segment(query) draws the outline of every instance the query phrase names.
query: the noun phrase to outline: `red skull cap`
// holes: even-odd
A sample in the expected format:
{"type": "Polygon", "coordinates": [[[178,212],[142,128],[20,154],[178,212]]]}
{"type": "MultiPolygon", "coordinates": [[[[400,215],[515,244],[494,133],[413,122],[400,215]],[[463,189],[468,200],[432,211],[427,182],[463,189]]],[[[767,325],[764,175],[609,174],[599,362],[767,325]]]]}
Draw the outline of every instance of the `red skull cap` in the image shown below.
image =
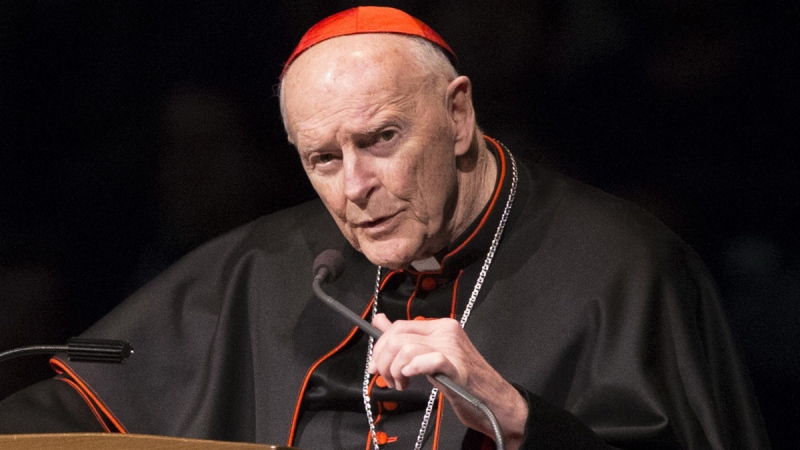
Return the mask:
{"type": "Polygon", "coordinates": [[[435,44],[444,50],[453,62],[457,61],[456,55],[444,40],[431,28],[423,22],[400,10],[388,7],[362,6],[343,11],[330,16],[322,20],[310,28],[305,34],[284,65],[281,75],[283,77],[291,63],[302,53],[309,48],[325,40],[340,36],[369,33],[391,33],[417,36],[435,44]]]}

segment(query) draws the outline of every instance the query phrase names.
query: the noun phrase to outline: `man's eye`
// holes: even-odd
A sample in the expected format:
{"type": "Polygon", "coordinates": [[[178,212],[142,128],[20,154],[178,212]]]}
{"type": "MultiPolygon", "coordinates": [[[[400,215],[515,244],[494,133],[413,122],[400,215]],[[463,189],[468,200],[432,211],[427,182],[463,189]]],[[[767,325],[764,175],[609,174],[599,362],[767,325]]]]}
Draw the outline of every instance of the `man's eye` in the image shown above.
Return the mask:
{"type": "Polygon", "coordinates": [[[389,141],[393,139],[396,135],[396,131],[392,130],[385,130],[381,132],[380,131],[379,138],[381,141],[389,141]]]}
{"type": "Polygon", "coordinates": [[[322,153],[324,154],[319,154],[314,157],[313,159],[315,164],[322,164],[327,163],[332,161],[336,158],[333,154],[329,153],[322,153]]]}

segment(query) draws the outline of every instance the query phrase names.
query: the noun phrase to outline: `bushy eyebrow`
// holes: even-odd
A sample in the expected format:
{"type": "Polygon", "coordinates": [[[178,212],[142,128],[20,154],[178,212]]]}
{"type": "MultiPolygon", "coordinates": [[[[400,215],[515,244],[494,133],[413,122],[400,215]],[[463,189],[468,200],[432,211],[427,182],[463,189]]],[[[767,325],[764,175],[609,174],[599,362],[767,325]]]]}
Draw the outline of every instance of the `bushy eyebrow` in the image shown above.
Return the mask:
{"type": "Polygon", "coordinates": [[[372,126],[365,130],[353,134],[354,143],[359,146],[366,146],[374,144],[379,138],[380,134],[391,128],[401,128],[402,122],[395,117],[388,117],[375,124],[377,125],[372,126]]]}
{"type": "Polygon", "coordinates": [[[383,120],[376,125],[369,128],[364,132],[359,134],[370,135],[378,134],[382,131],[391,126],[395,126],[398,121],[393,118],[387,118],[387,120],[383,120]]]}
{"type": "Polygon", "coordinates": [[[329,146],[326,145],[327,140],[323,139],[316,139],[302,132],[298,132],[295,136],[295,140],[294,145],[301,156],[307,155],[324,149],[329,146]]]}
{"type": "Polygon", "coordinates": [[[409,121],[407,118],[403,118],[402,115],[396,114],[390,114],[381,118],[377,123],[366,130],[358,134],[366,136],[379,134],[382,131],[392,126],[402,128],[408,125],[409,121]]]}
{"type": "Polygon", "coordinates": [[[319,151],[325,148],[324,146],[320,146],[312,144],[308,144],[301,147],[296,145],[297,150],[301,157],[303,157],[319,151]]]}

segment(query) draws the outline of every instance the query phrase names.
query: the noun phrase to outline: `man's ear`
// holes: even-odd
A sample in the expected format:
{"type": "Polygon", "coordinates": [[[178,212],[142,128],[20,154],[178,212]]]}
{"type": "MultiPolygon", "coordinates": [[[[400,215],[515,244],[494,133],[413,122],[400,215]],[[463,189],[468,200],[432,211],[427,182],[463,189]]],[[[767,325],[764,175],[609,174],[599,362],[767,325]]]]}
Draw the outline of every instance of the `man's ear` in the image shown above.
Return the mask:
{"type": "Polygon", "coordinates": [[[471,82],[467,76],[459,76],[448,85],[446,95],[446,105],[449,116],[454,132],[454,149],[456,157],[466,154],[469,150],[473,141],[476,127],[475,115],[471,95],[471,82]]]}

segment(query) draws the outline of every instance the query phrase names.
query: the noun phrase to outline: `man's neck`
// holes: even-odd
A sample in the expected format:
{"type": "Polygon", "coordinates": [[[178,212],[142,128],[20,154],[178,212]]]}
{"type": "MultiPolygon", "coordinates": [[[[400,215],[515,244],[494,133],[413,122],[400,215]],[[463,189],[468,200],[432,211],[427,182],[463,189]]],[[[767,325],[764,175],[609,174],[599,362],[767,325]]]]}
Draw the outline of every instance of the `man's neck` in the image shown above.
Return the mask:
{"type": "Polygon", "coordinates": [[[451,236],[451,241],[461,235],[473,222],[484,209],[490,200],[495,189],[498,175],[498,169],[495,157],[491,153],[482,134],[478,133],[478,138],[475,147],[465,158],[470,158],[472,161],[459,161],[459,182],[458,203],[456,207],[454,226],[451,236]]]}

